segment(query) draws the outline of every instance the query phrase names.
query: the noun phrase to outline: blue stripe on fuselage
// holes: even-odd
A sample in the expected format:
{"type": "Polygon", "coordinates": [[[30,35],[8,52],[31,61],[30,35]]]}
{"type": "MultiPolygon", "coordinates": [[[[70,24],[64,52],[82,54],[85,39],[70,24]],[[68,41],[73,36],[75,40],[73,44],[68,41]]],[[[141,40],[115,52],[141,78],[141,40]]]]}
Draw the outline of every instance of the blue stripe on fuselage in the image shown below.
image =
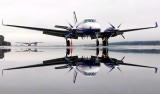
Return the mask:
{"type": "Polygon", "coordinates": [[[92,35],[96,33],[96,32],[100,32],[100,29],[81,29],[77,30],[77,33],[80,33],[84,35],[92,35]]]}

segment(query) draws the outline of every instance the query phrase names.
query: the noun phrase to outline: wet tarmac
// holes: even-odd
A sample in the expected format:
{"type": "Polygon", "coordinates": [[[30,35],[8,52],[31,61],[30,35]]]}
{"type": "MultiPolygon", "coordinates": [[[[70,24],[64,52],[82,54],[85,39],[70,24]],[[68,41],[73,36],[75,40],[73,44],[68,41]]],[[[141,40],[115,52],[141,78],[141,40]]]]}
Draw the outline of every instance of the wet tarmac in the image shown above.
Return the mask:
{"type": "Polygon", "coordinates": [[[1,72],[0,79],[0,93],[3,94],[65,94],[159,94],[160,90],[159,88],[160,86],[160,46],[118,46],[114,45],[114,46],[105,47],[85,46],[76,46],[72,47],[58,46],[46,47],[48,46],[36,47],[0,47],[0,68],[1,72]]]}

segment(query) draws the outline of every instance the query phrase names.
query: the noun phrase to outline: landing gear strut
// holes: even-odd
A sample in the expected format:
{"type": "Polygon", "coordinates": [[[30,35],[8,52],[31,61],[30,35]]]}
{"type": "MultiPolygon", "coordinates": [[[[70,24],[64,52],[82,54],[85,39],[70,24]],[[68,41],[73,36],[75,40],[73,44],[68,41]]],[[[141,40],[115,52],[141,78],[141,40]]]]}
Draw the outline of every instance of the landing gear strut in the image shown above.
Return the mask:
{"type": "Polygon", "coordinates": [[[103,39],[102,37],[102,42],[103,46],[108,46],[108,39],[109,38],[105,37],[103,39]]]}
{"type": "Polygon", "coordinates": [[[96,46],[99,46],[99,40],[97,38],[96,42],[96,46]]]}
{"type": "Polygon", "coordinates": [[[66,46],[70,46],[70,42],[67,38],[66,41],[66,46]]]}

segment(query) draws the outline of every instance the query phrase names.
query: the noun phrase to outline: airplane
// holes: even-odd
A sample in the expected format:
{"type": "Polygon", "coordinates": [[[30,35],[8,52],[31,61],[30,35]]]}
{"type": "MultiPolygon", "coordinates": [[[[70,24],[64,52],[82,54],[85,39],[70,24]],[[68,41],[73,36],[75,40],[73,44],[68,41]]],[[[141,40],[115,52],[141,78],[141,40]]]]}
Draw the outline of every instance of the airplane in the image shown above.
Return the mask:
{"type": "Polygon", "coordinates": [[[99,46],[99,38],[103,39],[102,40],[102,45],[104,46],[108,46],[108,39],[112,37],[117,37],[115,36],[121,35],[125,40],[125,37],[123,35],[124,33],[132,31],[142,30],[154,28],[157,28],[158,26],[157,22],[155,22],[155,26],[151,27],[138,28],[122,30],[119,29],[121,25],[121,24],[117,27],[116,27],[110,23],[109,23],[111,27],[107,28],[106,30],[102,31],[101,30],[99,23],[94,19],[86,19],[80,22],[78,22],[77,17],[75,11],[73,12],[74,18],[74,25],[73,25],[68,22],[68,26],[55,25],[55,28],[59,28],[63,30],[61,30],[51,29],[35,27],[23,26],[18,25],[4,24],[2,19],[2,25],[7,26],[21,28],[34,30],[39,31],[43,31],[43,34],[55,36],[60,37],[62,37],[66,39],[66,46],[72,46],[72,39],[78,39],[78,37],[81,37],[83,39],[85,37],[91,37],[91,39],[96,39],[96,46],[99,46]],[[70,38],[71,40],[71,41],[69,40],[70,38]]]}
{"type": "Polygon", "coordinates": [[[17,46],[17,43],[23,45],[32,46],[32,44],[35,46],[37,46],[38,43],[44,43],[42,42],[16,42],[16,44],[17,46]]]}
{"type": "MultiPolygon", "coordinates": [[[[82,57],[80,58],[77,56],[68,56],[67,52],[68,52],[69,49],[67,49],[66,52],[66,56],[61,58],[59,58],[48,60],[43,61],[43,63],[42,64],[38,64],[23,66],[11,68],[7,68],[2,70],[2,74],[3,76],[3,71],[6,70],[8,70],[22,69],[31,68],[41,67],[50,66],[56,66],[55,69],[65,69],[69,68],[69,69],[68,73],[69,72],[72,70],[74,70],[73,74],[74,72],[73,83],[77,82],[76,81],[76,77],[77,79],[78,72],[88,77],[94,77],[98,72],[100,70],[101,64],[103,64],[108,68],[111,70],[107,73],[110,73],[113,69],[117,68],[120,72],[121,71],[119,67],[120,66],[124,65],[125,66],[129,66],[140,67],[154,69],[156,74],[158,69],[157,67],[154,67],[142,65],[127,63],[123,62],[123,61],[125,57],[124,57],[120,60],[119,60],[115,58],[110,58],[108,55],[108,49],[103,49],[102,54],[102,55],[100,58],[98,55],[99,52],[96,52],[96,56],[92,56],[89,58],[82,57]]],[[[99,49],[96,50],[99,51],[99,49]]]]}
{"type": "Polygon", "coordinates": [[[35,48],[34,49],[28,48],[26,49],[21,49],[21,51],[15,51],[18,52],[42,52],[44,51],[40,51],[35,48]]]}

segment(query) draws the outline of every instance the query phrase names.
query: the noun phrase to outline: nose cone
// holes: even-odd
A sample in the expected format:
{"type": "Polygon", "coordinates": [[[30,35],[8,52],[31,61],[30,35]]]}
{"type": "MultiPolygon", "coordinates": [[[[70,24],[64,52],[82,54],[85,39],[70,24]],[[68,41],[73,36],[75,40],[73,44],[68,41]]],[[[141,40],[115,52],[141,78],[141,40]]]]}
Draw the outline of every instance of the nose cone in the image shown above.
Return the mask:
{"type": "Polygon", "coordinates": [[[78,66],[79,71],[86,76],[91,76],[89,77],[95,76],[100,69],[100,66],[91,66],[93,67],[85,66],[78,66]]]}
{"type": "Polygon", "coordinates": [[[89,28],[96,29],[100,29],[100,25],[97,23],[90,23],[89,25],[88,23],[89,28]]]}

